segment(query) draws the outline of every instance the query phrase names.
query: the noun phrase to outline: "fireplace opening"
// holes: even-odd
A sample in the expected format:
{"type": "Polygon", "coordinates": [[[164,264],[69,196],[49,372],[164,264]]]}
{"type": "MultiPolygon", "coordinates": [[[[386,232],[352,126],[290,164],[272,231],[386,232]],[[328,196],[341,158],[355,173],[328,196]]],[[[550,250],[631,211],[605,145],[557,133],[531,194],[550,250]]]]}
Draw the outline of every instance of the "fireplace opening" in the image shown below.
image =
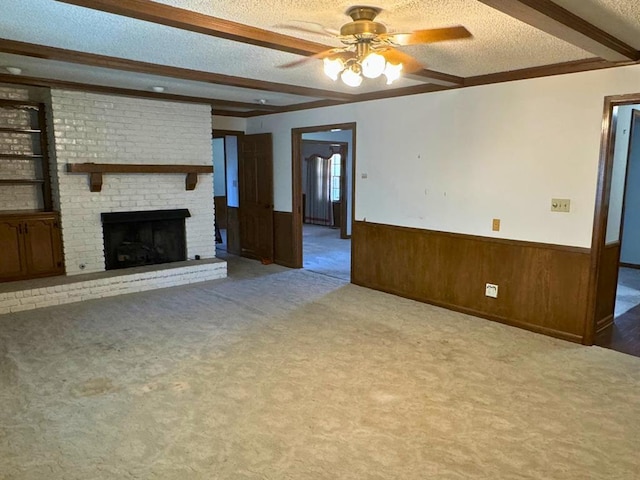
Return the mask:
{"type": "Polygon", "coordinates": [[[186,245],[185,218],[190,217],[188,209],[177,209],[175,210],[163,210],[107,213],[101,213],[103,227],[105,262],[106,270],[119,269],[137,266],[167,263],[186,260],[186,245]]]}

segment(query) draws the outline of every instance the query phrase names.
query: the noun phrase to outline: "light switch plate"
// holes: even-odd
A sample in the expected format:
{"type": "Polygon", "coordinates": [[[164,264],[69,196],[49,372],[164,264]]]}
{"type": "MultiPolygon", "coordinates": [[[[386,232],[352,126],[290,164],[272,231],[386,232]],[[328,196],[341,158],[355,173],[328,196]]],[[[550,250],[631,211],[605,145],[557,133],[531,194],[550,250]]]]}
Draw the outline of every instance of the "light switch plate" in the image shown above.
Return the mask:
{"type": "Polygon", "coordinates": [[[551,211],[554,212],[562,212],[566,213],[570,212],[570,199],[564,199],[552,198],[551,201],[551,211]]]}

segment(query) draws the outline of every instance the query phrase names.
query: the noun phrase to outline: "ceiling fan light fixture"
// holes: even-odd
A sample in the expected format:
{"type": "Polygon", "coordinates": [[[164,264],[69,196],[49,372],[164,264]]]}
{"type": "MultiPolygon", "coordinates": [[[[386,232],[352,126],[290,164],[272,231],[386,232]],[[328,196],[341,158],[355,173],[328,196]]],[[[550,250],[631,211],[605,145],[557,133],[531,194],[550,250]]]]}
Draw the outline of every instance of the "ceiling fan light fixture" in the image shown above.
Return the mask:
{"type": "Polygon", "coordinates": [[[362,76],[361,76],[359,71],[354,68],[357,64],[355,64],[350,67],[342,71],[341,77],[342,81],[347,85],[351,87],[356,87],[360,86],[363,80],[362,76]]]}
{"type": "Polygon", "coordinates": [[[401,76],[401,72],[403,68],[403,64],[392,64],[387,62],[383,73],[387,80],[387,85],[390,85],[401,76]]]}
{"type": "Polygon", "coordinates": [[[373,52],[368,55],[362,60],[362,73],[365,77],[373,79],[378,77],[384,73],[386,64],[386,59],[381,55],[377,53],[373,52]]]}
{"type": "Polygon", "coordinates": [[[326,57],[324,60],[324,73],[333,80],[336,81],[341,72],[344,70],[345,66],[343,62],[340,58],[331,59],[326,57]]]}

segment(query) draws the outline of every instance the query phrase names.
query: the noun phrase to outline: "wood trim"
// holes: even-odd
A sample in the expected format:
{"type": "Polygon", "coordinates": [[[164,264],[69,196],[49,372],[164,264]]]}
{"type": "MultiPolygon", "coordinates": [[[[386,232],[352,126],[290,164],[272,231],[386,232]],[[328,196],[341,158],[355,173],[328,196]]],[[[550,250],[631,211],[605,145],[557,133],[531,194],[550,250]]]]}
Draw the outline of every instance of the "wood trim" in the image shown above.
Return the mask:
{"type": "MultiPolygon", "coordinates": [[[[218,129],[214,128],[212,134],[212,138],[223,138],[227,136],[235,136],[239,137],[244,135],[246,133],[242,131],[218,129]]],[[[226,159],[225,157],[225,161],[226,163],[226,159]]]]}
{"type": "Polygon", "coordinates": [[[479,0],[484,4],[556,37],[606,60],[613,61],[640,60],[640,52],[622,41],[549,0],[479,0]]]}
{"type": "Polygon", "coordinates": [[[491,84],[545,77],[572,73],[617,67],[621,65],[613,63],[600,59],[587,59],[542,66],[476,76],[465,78],[464,85],[465,87],[491,84]]]}
{"type": "Polygon", "coordinates": [[[640,264],[635,264],[623,262],[620,262],[619,265],[621,267],[635,269],[640,269],[640,264]]]}
{"type": "Polygon", "coordinates": [[[596,334],[598,334],[609,327],[614,323],[614,314],[611,314],[599,320],[596,325],[596,334]]]}
{"type": "Polygon", "coordinates": [[[294,253],[293,242],[294,235],[293,234],[294,227],[293,218],[293,212],[288,212],[274,211],[274,263],[291,268],[301,268],[297,265],[294,253]]]}
{"type": "Polygon", "coordinates": [[[589,276],[590,256],[588,250],[554,245],[514,241],[496,241],[490,238],[355,221],[352,242],[352,279],[353,283],[508,324],[575,342],[581,341],[587,307],[586,300],[589,276]],[[498,299],[484,297],[484,286],[486,282],[499,284],[498,299]]]}
{"type": "Polygon", "coordinates": [[[315,54],[333,47],[322,44],[262,29],[184,9],[145,0],[128,0],[124,3],[120,0],[57,0],[58,2],[70,4],[176,28],[211,36],[305,56],[315,54]]]}
{"type": "MultiPolygon", "coordinates": [[[[305,56],[309,56],[327,50],[335,47],[298,38],[199,13],[191,10],[183,9],[145,0],[129,0],[125,2],[118,0],[57,0],[57,1],[155,23],[211,36],[305,56]]],[[[462,78],[453,75],[426,69],[411,74],[412,79],[449,86],[462,85],[462,78]]]]}
{"type": "Polygon", "coordinates": [[[74,164],[67,164],[67,171],[70,173],[88,173],[90,176],[90,192],[100,192],[102,188],[103,178],[103,174],[109,173],[114,174],[177,174],[181,173],[186,174],[185,187],[186,190],[194,190],[196,186],[198,174],[206,174],[213,173],[213,165],[174,165],[130,164],[107,164],[85,163],[78,163],[74,164]]]}
{"type": "Polygon", "coordinates": [[[620,242],[611,242],[602,249],[599,261],[600,265],[600,269],[598,277],[598,283],[595,320],[596,318],[595,334],[607,326],[611,323],[608,319],[613,319],[615,311],[616,296],[619,272],[620,242]]]}
{"type": "Polygon", "coordinates": [[[352,236],[354,227],[353,223],[355,218],[355,188],[357,123],[349,123],[335,124],[297,128],[291,129],[291,143],[292,147],[291,154],[292,184],[292,213],[293,219],[292,244],[293,268],[302,268],[303,264],[303,238],[302,227],[303,223],[302,200],[302,169],[299,161],[302,145],[302,134],[306,133],[325,132],[334,129],[351,130],[352,134],[352,183],[351,206],[352,216],[351,220],[352,224],[352,236]]]}
{"type": "MultiPolygon", "coordinates": [[[[213,98],[201,97],[196,97],[167,93],[157,93],[150,91],[122,88],[50,79],[35,77],[17,76],[0,73],[0,83],[72,90],[123,96],[189,103],[209,104],[214,108],[222,107],[241,108],[256,110],[263,107],[260,105],[251,103],[230,101],[213,98]]],[[[268,105],[262,110],[271,111],[277,111],[278,107],[272,105],[268,105]]],[[[231,112],[237,116],[244,112],[233,111],[231,112]]]]}
{"type": "Polygon", "coordinates": [[[339,100],[350,100],[353,96],[349,94],[326,90],[238,77],[210,72],[202,71],[119,58],[22,42],[6,39],[0,39],[0,52],[98,67],[112,69],[135,72],[196,81],[213,84],[306,96],[339,100]]]}
{"type": "Polygon", "coordinates": [[[591,247],[591,261],[589,279],[589,287],[587,299],[587,315],[583,337],[583,342],[587,345],[594,344],[598,317],[598,307],[599,279],[603,265],[602,261],[606,240],[606,229],[609,205],[615,143],[613,137],[616,127],[616,119],[613,114],[613,107],[636,103],[640,103],[640,93],[605,97],[604,101],[599,160],[591,247]]]}

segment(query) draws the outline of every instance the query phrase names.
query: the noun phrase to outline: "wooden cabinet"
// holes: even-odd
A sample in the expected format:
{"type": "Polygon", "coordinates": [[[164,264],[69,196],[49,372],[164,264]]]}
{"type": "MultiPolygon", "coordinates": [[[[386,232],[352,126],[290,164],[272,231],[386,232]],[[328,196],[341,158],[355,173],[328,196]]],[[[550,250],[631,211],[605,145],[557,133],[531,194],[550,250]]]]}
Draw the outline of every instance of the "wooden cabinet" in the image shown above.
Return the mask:
{"type": "Polygon", "coordinates": [[[58,214],[54,212],[41,212],[28,214],[23,213],[9,214],[0,214],[0,281],[9,281],[64,274],[61,235],[58,214]]]}

